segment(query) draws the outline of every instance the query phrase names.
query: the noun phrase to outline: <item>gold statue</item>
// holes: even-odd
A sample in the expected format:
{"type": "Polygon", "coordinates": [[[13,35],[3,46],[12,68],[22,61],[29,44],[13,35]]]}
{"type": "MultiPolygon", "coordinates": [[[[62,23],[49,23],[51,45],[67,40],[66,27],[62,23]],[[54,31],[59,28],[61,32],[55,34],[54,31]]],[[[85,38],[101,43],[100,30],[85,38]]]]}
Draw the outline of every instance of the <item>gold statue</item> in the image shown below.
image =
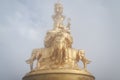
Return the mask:
{"type": "Polygon", "coordinates": [[[71,22],[70,24],[71,19],[69,18],[68,17],[67,24],[68,25],[64,25],[65,16],[61,13],[63,13],[63,7],[59,0],[55,5],[54,7],[55,14],[51,17],[53,17],[54,24],[53,22],[54,27],[53,29],[48,31],[45,37],[44,42],[44,46],[43,48],[39,48],[33,49],[31,56],[26,62],[31,65],[30,66],[31,71],[23,77],[23,80],[95,80],[94,76],[90,75],[92,74],[87,71],[87,64],[91,63],[90,62],[85,56],[85,51],[83,50],[78,49],[74,49],[72,46],[73,42],[73,39],[71,35],[70,30],[71,22]],[[79,67],[78,64],[81,60],[83,67],[79,67]],[[34,67],[34,62],[37,64],[34,67]],[[35,61],[36,60],[36,63],[35,61]]]}
{"type": "Polygon", "coordinates": [[[70,33],[70,17],[68,20],[68,24],[66,27],[63,23],[63,22],[65,18],[65,17],[66,16],[62,15],[63,11],[63,7],[61,3],[59,2],[55,4],[55,15],[53,15],[54,24],[54,28],[52,30],[48,31],[45,38],[44,43],[45,48],[35,49],[33,51],[31,57],[26,61],[29,65],[30,64],[31,71],[35,70],[56,69],[69,69],[78,70],[83,68],[80,68],[79,69],[78,62],[81,61],[82,61],[84,66],[85,67],[83,67],[86,71],[87,64],[91,62],[85,57],[85,51],[83,50],[79,50],[72,48],[73,39],[70,33]],[[37,63],[35,68],[33,68],[33,64],[34,60],[37,60],[37,63]]]}

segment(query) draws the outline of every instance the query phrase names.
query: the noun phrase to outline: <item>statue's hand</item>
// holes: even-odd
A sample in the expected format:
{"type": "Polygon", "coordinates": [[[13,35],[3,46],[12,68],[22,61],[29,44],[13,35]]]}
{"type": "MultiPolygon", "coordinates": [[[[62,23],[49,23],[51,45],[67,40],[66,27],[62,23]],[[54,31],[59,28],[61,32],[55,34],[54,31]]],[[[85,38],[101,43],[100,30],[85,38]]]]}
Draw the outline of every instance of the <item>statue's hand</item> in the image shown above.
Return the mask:
{"type": "Polygon", "coordinates": [[[31,59],[29,59],[25,61],[27,62],[25,63],[29,64],[33,63],[33,60],[31,59]]]}

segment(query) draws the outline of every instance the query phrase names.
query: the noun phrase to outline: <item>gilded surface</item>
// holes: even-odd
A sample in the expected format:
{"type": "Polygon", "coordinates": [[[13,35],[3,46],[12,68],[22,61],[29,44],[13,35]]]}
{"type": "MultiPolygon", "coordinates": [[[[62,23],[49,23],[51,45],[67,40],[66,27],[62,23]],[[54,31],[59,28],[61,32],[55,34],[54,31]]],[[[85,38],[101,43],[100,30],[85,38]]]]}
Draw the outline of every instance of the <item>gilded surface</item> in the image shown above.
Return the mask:
{"type": "Polygon", "coordinates": [[[85,56],[85,51],[83,50],[76,49],[72,48],[73,39],[70,32],[70,17],[68,20],[68,24],[66,25],[63,24],[65,17],[62,13],[63,13],[63,8],[62,4],[58,2],[58,3],[55,4],[54,12],[56,13],[52,16],[54,23],[54,27],[53,29],[48,31],[44,40],[44,48],[40,48],[36,49],[33,50],[31,56],[28,60],[25,61],[29,64],[30,64],[31,74],[43,72],[42,73],[49,71],[47,72],[55,72],[60,71],[64,72],[68,71],[68,74],[71,70],[72,71],[76,73],[86,74],[90,74],[87,70],[87,64],[91,63],[90,62],[85,56]],[[80,68],[78,65],[79,60],[80,61],[83,63],[83,67],[80,68]],[[37,62],[34,68],[34,66],[33,66],[35,59],[37,62]]]}
{"type": "Polygon", "coordinates": [[[64,73],[51,73],[53,74],[49,73],[45,73],[47,74],[43,74],[35,75],[37,74],[33,75],[29,75],[23,78],[23,80],[94,80],[94,77],[89,75],[85,75],[72,73],[66,73],[68,74],[64,73]]]}
{"type": "Polygon", "coordinates": [[[39,48],[33,49],[31,56],[26,62],[31,65],[30,66],[31,71],[24,76],[23,79],[24,80],[93,80],[95,79],[94,76],[92,76],[90,72],[87,71],[87,64],[91,63],[90,62],[85,56],[85,51],[83,50],[78,49],[74,49],[72,46],[73,42],[73,39],[70,32],[70,18],[68,18],[68,22],[67,25],[64,25],[65,16],[63,14],[63,7],[61,3],[59,2],[57,2],[54,6],[54,12],[55,12],[53,16],[52,17],[54,22],[53,25],[54,26],[53,29],[48,31],[45,37],[44,42],[44,48],[39,48]],[[83,65],[78,66],[78,62],[82,61],[83,65]],[[84,67],[81,67],[82,66],[84,67]]]}

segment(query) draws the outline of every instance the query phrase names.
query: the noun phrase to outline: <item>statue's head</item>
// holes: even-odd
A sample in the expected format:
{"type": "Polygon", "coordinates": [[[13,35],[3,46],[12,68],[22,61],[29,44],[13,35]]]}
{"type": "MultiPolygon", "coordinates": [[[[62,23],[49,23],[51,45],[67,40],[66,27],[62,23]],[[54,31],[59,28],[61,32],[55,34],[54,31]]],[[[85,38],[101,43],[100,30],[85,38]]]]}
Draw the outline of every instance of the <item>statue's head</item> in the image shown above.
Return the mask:
{"type": "Polygon", "coordinates": [[[80,51],[81,56],[85,56],[85,50],[79,50],[79,53],[80,51]]]}
{"type": "Polygon", "coordinates": [[[55,13],[57,13],[62,14],[63,12],[63,8],[62,4],[58,3],[56,3],[54,9],[55,9],[55,13]]]}

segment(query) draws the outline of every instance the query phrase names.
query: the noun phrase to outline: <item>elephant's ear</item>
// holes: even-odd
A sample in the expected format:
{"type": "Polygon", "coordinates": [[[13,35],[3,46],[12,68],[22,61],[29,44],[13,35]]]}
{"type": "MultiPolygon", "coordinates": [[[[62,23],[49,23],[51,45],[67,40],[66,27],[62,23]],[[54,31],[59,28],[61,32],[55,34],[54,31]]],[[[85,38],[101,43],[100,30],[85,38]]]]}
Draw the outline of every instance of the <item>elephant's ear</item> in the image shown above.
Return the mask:
{"type": "Polygon", "coordinates": [[[36,53],[38,50],[39,49],[33,49],[32,53],[36,53]]]}

